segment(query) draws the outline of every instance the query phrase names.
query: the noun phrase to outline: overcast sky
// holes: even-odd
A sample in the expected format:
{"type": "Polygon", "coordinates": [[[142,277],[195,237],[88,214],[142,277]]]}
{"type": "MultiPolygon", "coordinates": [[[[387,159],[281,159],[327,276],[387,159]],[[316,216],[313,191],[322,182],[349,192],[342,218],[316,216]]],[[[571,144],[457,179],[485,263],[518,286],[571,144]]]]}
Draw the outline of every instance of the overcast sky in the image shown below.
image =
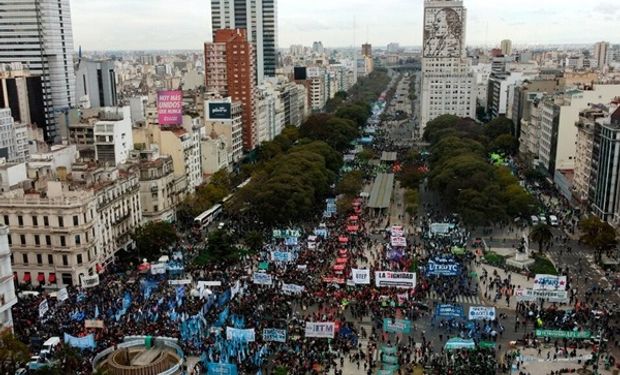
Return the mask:
{"type": "MultiPolygon", "coordinates": [[[[84,50],[139,49],[201,49],[203,42],[211,39],[210,0],[72,0],[72,15],[75,48],[81,45],[84,50]]],[[[542,44],[591,43],[602,40],[620,43],[620,8],[616,0],[464,0],[468,11],[466,36],[468,45],[497,45],[501,39],[512,39],[513,44],[542,44]]],[[[397,42],[403,45],[421,45],[423,0],[278,0],[279,47],[284,48],[294,44],[310,45],[314,40],[320,40],[328,47],[351,46],[354,40],[354,17],[356,20],[356,45],[368,41],[374,45],[383,46],[390,42],[397,42]]]]}

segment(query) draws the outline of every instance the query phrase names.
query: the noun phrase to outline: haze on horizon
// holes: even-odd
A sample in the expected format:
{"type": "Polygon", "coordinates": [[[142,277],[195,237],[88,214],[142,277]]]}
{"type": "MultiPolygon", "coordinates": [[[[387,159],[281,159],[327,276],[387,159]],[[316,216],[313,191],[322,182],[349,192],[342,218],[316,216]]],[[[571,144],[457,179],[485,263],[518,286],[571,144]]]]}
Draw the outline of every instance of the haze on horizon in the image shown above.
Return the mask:
{"type": "MultiPolygon", "coordinates": [[[[75,49],[81,46],[85,50],[201,49],[203,42],[211,40],[210,0],[92,0],[74,0],[71,5],[75,49]]],[[[608,0],[585,2],[578,0],[528,0],[508,1],[464,0],[467,11],[467,45],[498,46],[501,39],[511,39],[514,45],[533,44],[589,44],[602,40],[619,43],[620,7],[608,0]]],[[[375,46],[384,46],[393,41],[408,46],[421,45],[423,0],[381,0],[379,7],[376,0],[315,0],[310,3],[293,0],[278,0],[279,48],[286,48],[292,44],[310,45],[319,39],[327,47],[344,47],[354,45],[353,21],[356,25],[355,45],[368,41],[375,46]]]]}

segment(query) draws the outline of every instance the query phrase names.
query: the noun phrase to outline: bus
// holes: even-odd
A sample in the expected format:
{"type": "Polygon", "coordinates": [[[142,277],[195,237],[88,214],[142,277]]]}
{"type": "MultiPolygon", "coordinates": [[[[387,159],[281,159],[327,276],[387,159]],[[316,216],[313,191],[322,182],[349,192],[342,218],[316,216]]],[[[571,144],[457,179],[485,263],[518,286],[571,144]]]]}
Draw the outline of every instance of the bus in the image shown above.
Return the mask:
{"type": "Polygon", "coordinates": [[[223,208],[221,204],[216,204],[208,210],[204,212],[198,216],[194,219],[194,229],[204,229],[209,225],[214,222],[214,221],[221,213],[223,208]]]}
{"type": "Polygon", "coordinates": [[[251,179],[251,177],[247,179],[243,182],[237,186],[235,190],[238,190],[244,187],[250,183],[251,179]]]}

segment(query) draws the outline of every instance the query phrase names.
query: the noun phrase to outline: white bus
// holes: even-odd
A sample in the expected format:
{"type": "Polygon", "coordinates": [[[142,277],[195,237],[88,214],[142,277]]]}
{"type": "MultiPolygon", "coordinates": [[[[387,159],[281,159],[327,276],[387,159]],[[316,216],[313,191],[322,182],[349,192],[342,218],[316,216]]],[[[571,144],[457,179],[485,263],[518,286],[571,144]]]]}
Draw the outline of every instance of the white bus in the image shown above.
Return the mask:
{"type": "Polygon", "coordinates": [[[204,229],[214,221],[219,215],[222,211],[222,204],[216,204],[208,210],[204,212],[198,216],[194,219],[194,229],[204,229]]]}

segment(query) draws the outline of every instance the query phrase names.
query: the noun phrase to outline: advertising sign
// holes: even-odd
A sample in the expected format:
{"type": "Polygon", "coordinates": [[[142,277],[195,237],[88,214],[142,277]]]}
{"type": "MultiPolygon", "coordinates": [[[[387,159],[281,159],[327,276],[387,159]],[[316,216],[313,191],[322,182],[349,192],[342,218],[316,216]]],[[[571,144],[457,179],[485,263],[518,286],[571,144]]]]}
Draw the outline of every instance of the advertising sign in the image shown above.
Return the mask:
{"type": "Polygon", "coordinates": [[[411,321],[404,319],[399,319],[383,318],[383,331],[389,333],[398,333],[411,334],[411,321]]]}
{"type": "Polygon", "coordinates": [[[99,274],[95,274],[90,276],[86,275],[82,275],[81,278],[81,283],[83,288],[88,288],[93,287],[99,285],[99,274]]]}
{"type": "Polygon", "coordinates": [[[549,302],[561,303],[565,303],[569,301],[568,294],[566,290],[552,290],[524,288],[516,288],[515,291],[515,296],[517,301],[536,301],[541,298],[549,302]]]}
{"type": "Polygon", "coordinates": [[[318,67],[308,67],[306,68],[307,78],[318,78],[320,75],[320,68],[318,67]]]}
{"type": "Polygon", "coordinates": [[[231,111],[231,103],[225,102],[218,103],[208,102],[208,119],[213,120],[228,120],[232,118],[231,111]]]}
{"type": "Polygon", "coordinates": [[[495,307],[475,306],[470,306],[469,310],[468,319],[471,320],[495,320],[496,314],[495,307]]]}
{"type": "Polygon", "coordinates": [[[534,281],[533,289],[540,290],[540,289],[551,290],[566,290],[566,280],[567,282],[566,276],[558,276],[543,274],[536,274],[534,281]]]}
{"type": "Polygon", "coordinates": [[[368,269],[352,269],[352,281],[356,284],[361,284],[366,285],[370,284],[370,270],[368,269]]]}
{"type": "Polygon", "coordinates": [[[165,91],[159,91],[157,97],[158,121],[160,125],[182,125],[182,120],[183,109],[182,106],[182,90],[167,90],[165,91]]]}
{"type": "Polygon", "coordinates": [[[254,284],[265,285],[272,285],[272,276],[269,274],[261,272],[255,272],[253,275],[253,282],[254,284]]]}
{"type": "Polygon", "coordinates": [[[287,331],[283,329],[267,328],[263,330],[263,340],[266,341],[282,342],[282,343],[286,342],[286,339],[287,331]]]}
{"type": "Polygon", "coordinates": [[[305,331],[305,337],[326,338],[334,338],[335,332],[335,322],[306,322],[305,331]]]}
{"type": "Polygon", "coordinates": [[[414,288],[416,284],[416,274],[409,272],[402,272],[380,271],[375,271],[375,281],[376,287],[388,287],[405,288],[407,289],[414,288]]]}
{"type": "Polygon", "coordinates": [[[574,339],[587,339],[591,338],[591,331],[574,331],[556,330],[552,330],[536,329],[535,332],[537,337],[561,338],[574,339]]]}

